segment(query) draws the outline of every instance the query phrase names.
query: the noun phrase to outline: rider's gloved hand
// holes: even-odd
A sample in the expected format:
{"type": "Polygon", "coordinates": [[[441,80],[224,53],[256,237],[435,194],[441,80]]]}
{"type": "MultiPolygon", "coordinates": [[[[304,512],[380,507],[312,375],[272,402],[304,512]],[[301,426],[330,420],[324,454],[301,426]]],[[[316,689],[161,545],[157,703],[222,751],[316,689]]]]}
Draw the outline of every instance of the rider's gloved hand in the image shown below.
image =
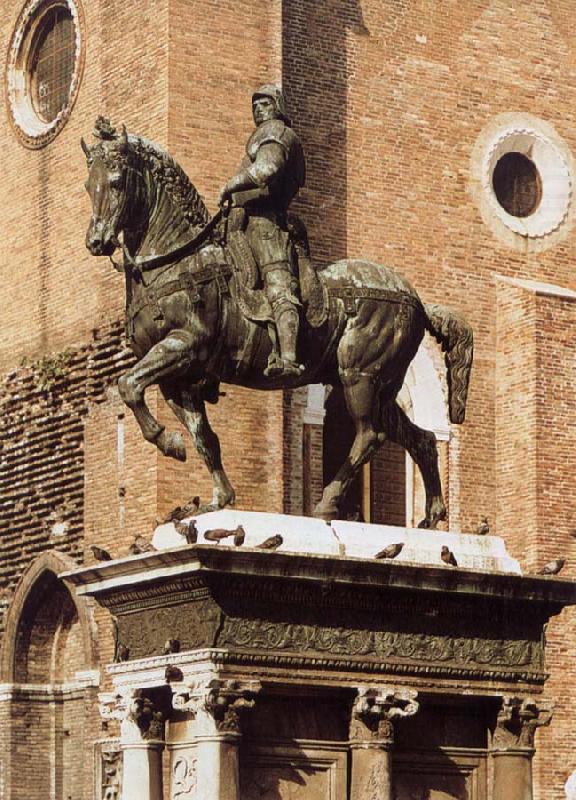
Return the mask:
{"type": "Polygon", "coordinates": [[[227,183],[219,192],[218,203],[218,207],[223,207],[227,203],[231,202],[231,196],[232,192],[227,183]]]}

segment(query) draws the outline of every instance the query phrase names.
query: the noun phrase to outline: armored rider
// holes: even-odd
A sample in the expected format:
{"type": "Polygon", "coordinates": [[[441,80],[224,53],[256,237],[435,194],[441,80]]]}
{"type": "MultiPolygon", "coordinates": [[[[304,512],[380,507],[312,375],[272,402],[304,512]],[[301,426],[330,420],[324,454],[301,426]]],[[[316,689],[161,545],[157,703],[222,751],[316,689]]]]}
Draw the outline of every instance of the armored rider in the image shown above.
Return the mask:
{"type": "Polygon", "coordinates": [[[274,350],[264,374],[271,376],[284,375],[299,375],[303,370],[297,359],[296,349],[299,325],[299,301],[296,295],[297,285],[290,257],[291,248],[287,225],[287,212],[291,202],[305,182],[305,161],[301,142],[293,130],[286,112],[285,101],[281,89],[272,85],[265,85],[258,89],[252,97],[252,111],[256,128],[248,140],[245,156],[238,172],[226,184],[220,193],[219,205],[231,200],[233,205],[244,209],[247,217],[246,236],[257,261],[266,296],[271,306],[277,331],[280,355],[274,350]]]}

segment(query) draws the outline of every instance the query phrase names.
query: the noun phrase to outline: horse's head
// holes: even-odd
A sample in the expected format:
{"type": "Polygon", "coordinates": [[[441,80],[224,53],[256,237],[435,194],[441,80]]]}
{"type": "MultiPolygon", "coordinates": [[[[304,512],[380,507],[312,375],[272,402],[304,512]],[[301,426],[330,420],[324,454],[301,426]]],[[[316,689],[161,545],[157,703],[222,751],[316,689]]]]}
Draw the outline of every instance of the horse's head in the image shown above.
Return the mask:
{"type": "Polygon", "coordinates": [[[109,121],[99,116],[94,133],[99,141],[90,148],[82,138],[81,144],[87,160],[89,174],[85,185],[92,201],[92,216],[86,237],[86,246],[93,255],[111,255],[119,245],[118,237],[121,232],[135,225],[140,214],[140,198],[144,190],[142,176],[136,165],[137,158],[130,143],[124,125],[120,134],[110,125],[109,121]]]}

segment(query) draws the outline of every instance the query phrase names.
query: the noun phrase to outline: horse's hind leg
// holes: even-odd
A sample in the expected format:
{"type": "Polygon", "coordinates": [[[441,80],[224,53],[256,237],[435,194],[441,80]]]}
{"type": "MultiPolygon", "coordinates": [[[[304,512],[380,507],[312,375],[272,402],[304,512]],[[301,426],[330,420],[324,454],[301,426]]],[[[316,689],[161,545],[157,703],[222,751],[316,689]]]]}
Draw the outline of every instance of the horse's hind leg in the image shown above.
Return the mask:
{"type": "Polygon", "coordinates": [[[146,388],[167,378],[181,374],[189,367],[194,349],[194,337],[186,331],[178,330],[172,332],[149,350],[147,354],[118,380],[118,387],[121,398],[132,411],[146,440],[155,444],[163,454],[182,461],[187,459],[183,439],[180,433],[167,433],[164,427],[152,415],[146,404],[144,395],[146,388]]]}
{"type": "Polygon", "coordinates": [[[420,522],[418,527],[435,529],[439,521],[446,519],[446,509],[442,494],[441,484],[438,466],[438,455],[435,435],[431,432],[420,428],[411,421],[397,403],[387,404],[383,411],[383,426],[389,439],[401,445],[409,454],[420,470],[424,484],[426,496],[425,518],[420,522]]]}
{"type": "Polygon", "coordinates": [[[386,437],[384,433],[375,429],[374,421],[375,388],[372,378],[366,375],[360,377],[353,383],[344,386],[344,394],[348,410],[354,422],[356,431],[354,440],[350,452],[334,478],[325,488],[320,502],[314,510],[314,515],[326,519],[333,519],[338,517],[340,501],[344,498],[360,467],[368,461],[374,452],[384,441],[386,437]]]}
{"type": "Polygon", "coordinates": [[[169,405],[177,417],[188,430],[199,454],[203,459],[214,483],[212,503],[201,507],[202,512],[220,509],[235,503],[235,492],[223,468],[221,457],[221,451],[218,437],[211,427],[206,414],[205,405],[200,386],[186,387],[179,383],[173,383],[166,385],[160,384],[161,389],[169,405]]]}

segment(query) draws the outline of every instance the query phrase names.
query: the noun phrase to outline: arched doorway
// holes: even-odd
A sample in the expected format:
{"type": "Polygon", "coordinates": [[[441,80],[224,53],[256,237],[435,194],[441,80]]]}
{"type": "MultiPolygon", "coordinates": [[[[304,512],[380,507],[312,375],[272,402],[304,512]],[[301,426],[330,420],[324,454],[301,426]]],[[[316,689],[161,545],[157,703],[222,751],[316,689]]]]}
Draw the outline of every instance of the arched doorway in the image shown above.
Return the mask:
{"type": "Polygon", "coordinates": [[[12,800],[82,800],[92,792],[91,774],[94,767],[90,756],[96,721],[98,680],[94,627],[87,601],[75,598],[57,576],[61,572],[77,566],[72,558],[53,552],[41,556],[31,565],[20,581],[8,612],[0,665],[6,731],[3,756],[7,796],[12,800]]]}

